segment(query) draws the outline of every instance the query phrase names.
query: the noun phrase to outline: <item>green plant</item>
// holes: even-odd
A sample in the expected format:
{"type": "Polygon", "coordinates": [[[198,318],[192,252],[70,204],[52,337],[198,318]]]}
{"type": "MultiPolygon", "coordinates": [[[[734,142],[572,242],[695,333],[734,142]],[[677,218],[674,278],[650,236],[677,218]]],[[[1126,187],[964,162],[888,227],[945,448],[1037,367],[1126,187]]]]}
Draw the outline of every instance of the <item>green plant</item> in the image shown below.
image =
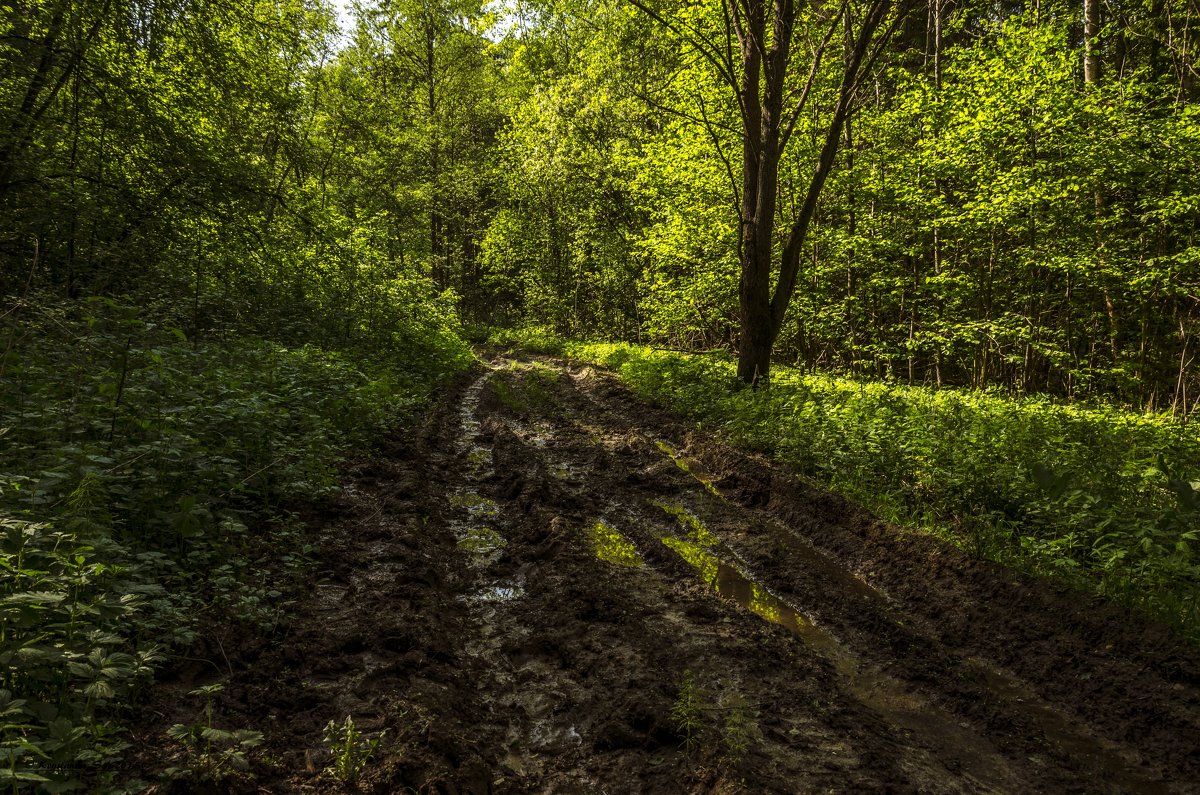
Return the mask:
{"type": "Polygon", "coordinates": [[[342,782],[349,783],[356,782],[373,755],[387,730],[372,737],[365,737],[354,723],[352,717],[348,715],[343,723],[339,724],[332,720],[326,725],[323,735],[325,743],[331,755],[331,761],[324,771],[342,782]]]}
{"type": "Polygon", "coordinates": [[[671,709],[671,720],[683,742],[683,746],[688,753],[695,753],[705,749],[705,753],[714,757],[724,764],[734,766],[740,764],[761,735],[752,705],[734,686],[725,686],[716,694],[698,683],[694,673],[689,669],[684,671],[679,691],[671,709]]]}
{"type": "Polygon", "coordinates": [[[0,721],[0,784],[50,791],[61,786],[95,784],[124,745],[115,718],[166,648],[188,646],[194,639],[199,617],[235,616],[263,632],[274,632],[286,618],[290,594],[313,558],[299,521],[281,508],[292,499],[325,495],[337,487],[333,469],[344,450],[414,409],[435,379],[467,363],[459,354],[404,349],[406,358],[356,360],[311,346],[289,348],[266,340],[218,336],[190,341],[179,328],[146,320],[147,311],[105,299],[68,303],[46,299],[21,316],[0,314],[0,349],[8,345],[0,391],[0,684],[13,713],[0,721]]]}
{"type": "Polygon", "coordinates": [[[729,765],[735,766],[743,762],[749,751],[761,737],[756,714],[748,700],[739,693],[733,692],[726,695],[718,705],[723,714],[721,738],[723,749],[722,759],[729,765]]]}
{"type": "Polygon", "coordinates": [[[705,728],[704,715],[705,709],[705,695],[697,683],[693,672],[689,669],[684,672],[679,691],[671,709],[671,718],[676,730],[683,739],[683,745],[689,753],[695,751],[699,746],[702,734],[705,728]]]}
{"type": "Polygon", "coordinates": [[[201,697],[205,700],[203,721],[190,724],[175,724],[167,730],[168,737],[182,744],[184,757],[183,764],[169,767],[165,770],[165,775],[170,778],[213,783],[222,781],[237,773],[248,771],[250,766],[247,752],[261,744],[263,739],[262,732],[247,730],[231,730],[219,729],[213,725],[213,696],[224,688],[220,683],[196,688],[188,694],[201,697]]]}

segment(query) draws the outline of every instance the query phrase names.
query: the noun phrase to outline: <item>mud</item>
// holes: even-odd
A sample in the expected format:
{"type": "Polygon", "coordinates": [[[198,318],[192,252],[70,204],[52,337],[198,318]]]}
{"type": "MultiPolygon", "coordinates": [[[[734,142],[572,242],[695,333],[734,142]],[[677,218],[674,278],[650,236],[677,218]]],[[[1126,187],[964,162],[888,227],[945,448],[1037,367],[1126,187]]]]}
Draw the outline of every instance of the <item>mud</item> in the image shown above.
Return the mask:
{"type": "MultiPolygon", "coordinates": [[[[1200,793],[1200,654],[1164,629],[1090,598],[978,561],[929,537],[902,531],[792,476],[786,468],[724,444],[639,401],[608,374],[551,359],[497,359],[448,392],[421,428],[407,430],[347,468],[342,499],[306,510],[317,549],[313,585],[286,634],[268,638],[247,630],[197,652],[157,686],[137,728],[136,772],[148,779],[185,759],[163,735],[170,723],[195,721],[202,706],[185,695],[198,685],[225,682],[214,703],[214,725],[263,731],[266,743],[250,754],[253,776],[229,775],[214,791],[276,792],[609,793],[649,792],[912,793],[1200,793]],[[379,745],[355,786],[321,773],[331,759],[321,728],[348,715],[379,745]]],[[[195,784],[162,782],[155,791],[195,792],[195,784]]]]}

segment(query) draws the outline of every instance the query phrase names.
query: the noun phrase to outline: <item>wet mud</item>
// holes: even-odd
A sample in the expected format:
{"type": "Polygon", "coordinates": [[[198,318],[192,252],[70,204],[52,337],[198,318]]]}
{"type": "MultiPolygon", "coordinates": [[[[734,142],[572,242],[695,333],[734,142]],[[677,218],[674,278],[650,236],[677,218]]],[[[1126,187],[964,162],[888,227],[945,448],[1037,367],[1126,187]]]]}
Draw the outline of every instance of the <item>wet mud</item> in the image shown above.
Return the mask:
{"type": "MultiPolygon", "coordinates": [[[[150,780],[181,757],[162,736],[167,725],[196,719],[187,691],[220,680],[226,687],[214,699],[214,723],[264,732],[264,745],[250,754],[252,777],[231,774],[211,790],[256,792],[621,793],[1200,793],[1200,653],[1165,630],[1096,600],[977,560],[933,539],[886,525],[857,508],[792,476],[786,468],[721,443],[637,399],[606,372],[540,357],[497,358],[448,391],[421,427],[404,431],[348,467],[341,499],[305,510],[316,548],[313,583],[283,635],[233,634],[157,685],[138,730],[137,772],[150,780]],[[348,716],[379,745],[353,784],[323,773],[333,759],[321,729],[348,716]]],[[[165,781],[154,791],[196,791],[165,781]]]]}

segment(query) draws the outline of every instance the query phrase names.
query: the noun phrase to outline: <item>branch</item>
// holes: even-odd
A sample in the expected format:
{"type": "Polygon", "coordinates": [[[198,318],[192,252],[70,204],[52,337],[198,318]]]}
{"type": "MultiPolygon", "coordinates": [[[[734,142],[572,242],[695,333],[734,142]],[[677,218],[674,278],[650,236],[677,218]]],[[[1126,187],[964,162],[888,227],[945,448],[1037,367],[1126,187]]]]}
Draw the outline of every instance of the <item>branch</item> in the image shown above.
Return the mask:
{"type": "Polygon", "coordinates": [[[832,19],[824,37],[814,53],[810,69],[797,101],[784,126],[780,140],[779,149],[781,153],[785,150],[792,135],[795,126],[808,101],[818,71],[824,55],[832,39],[833,35],[841,25],[841,18],[847,11],[848,0],[842,0],[838,12],[832,19]]]}
{"type": "Polygon", "coordinates": [[[627,0],[630,4],[637,8],[659,24],[682,38],[715,67],[721,77],[728,85],[736,90],[738,86],[738,81],[731,69],[727,69],[722,62],[719,51],[696,35],[694,31],[690,32],[682,26],[669,21],[641,0],[627,0]]]}
{"type": "Polygon", "coordinates": [[[712,141],[714,148],[725,167],[733,191],[735,211],[738,217],[740,227],[743,220],[741,204],[741,194],[731,162],[724,152],[714,126],[708,118],[702,97],[697,95],[704,126],[712,141]]]}
{"type": "MultiPolygon", "coordinates": [[[[847,56],[838,100],[801,212],[793,224],[781,256],[779,280],[771,301],[771,316],[772,332],[776,335],[781,327],[794,290],[799,266],[799,257],[825,181],[833,167],[841,137],[841,131],[860,80],[865,61],[874,40],[875,44],[873,55],[878,53],[898,26],[896,21],[876,40],[877,30],[891,7],[891,0],[874,0],[864,19],[853,45],[847,56]]],[[[897,19],[903,18],[911,7],[906,2],[897,15],[897,19]]]]}

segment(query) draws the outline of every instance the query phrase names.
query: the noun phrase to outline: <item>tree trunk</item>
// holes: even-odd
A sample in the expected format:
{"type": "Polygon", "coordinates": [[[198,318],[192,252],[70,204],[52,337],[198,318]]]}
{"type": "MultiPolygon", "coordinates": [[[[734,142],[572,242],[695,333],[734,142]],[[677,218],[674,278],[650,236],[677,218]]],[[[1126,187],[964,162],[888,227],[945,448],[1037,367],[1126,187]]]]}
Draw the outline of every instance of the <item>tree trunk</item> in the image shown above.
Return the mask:
{"type": "Polygon", "coordinates": [[[1099,82],[1101,64],[1099,55],[1098,38],[1100,31],[1100,0],[1084,0],[1084,82],[1089,85],[1093,85],[1099,82]]]}

